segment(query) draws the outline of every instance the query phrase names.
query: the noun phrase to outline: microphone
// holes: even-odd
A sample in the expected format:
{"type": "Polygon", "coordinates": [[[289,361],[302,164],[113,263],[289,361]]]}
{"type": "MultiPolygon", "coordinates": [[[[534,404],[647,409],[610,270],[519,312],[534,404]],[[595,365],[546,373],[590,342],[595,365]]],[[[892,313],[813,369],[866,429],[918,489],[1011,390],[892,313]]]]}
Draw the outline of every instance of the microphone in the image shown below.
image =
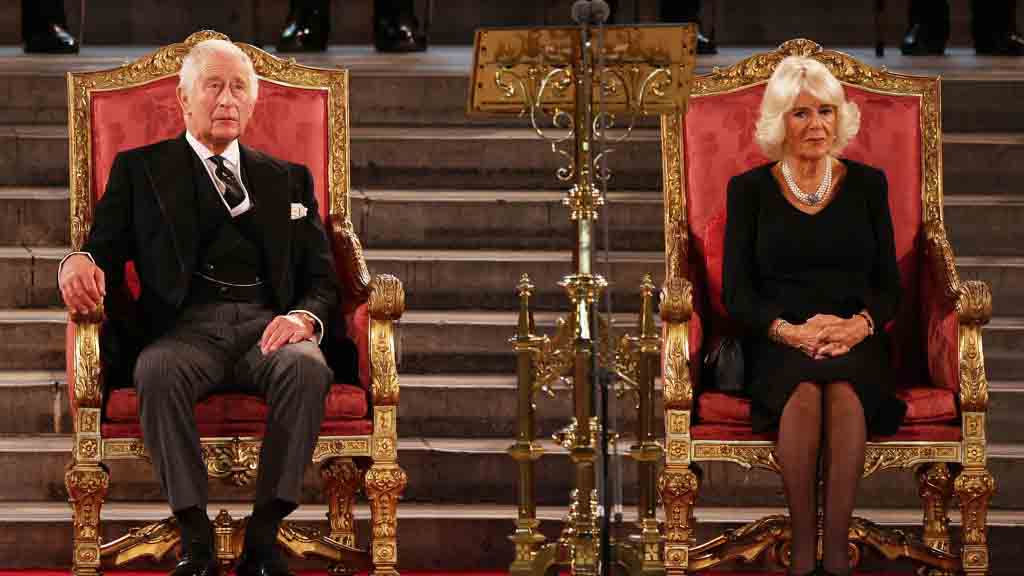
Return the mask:
{"type": "Polygon", "coordinates": [[[594,26],[600,25],[607,21],[610,14],[610,9],[608,3],[604,0],[576,0],[573,4],[571,10],[572,16],[572,20],[578,24],[594,26]]]}

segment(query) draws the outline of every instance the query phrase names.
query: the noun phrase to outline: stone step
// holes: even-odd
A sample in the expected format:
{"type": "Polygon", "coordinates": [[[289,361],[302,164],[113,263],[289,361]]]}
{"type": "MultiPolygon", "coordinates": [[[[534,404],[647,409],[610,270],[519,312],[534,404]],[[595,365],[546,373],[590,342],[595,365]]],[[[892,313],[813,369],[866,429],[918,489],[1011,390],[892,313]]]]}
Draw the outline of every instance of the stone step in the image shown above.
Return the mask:
{"type": "MultiPolygon", "coordinates": [[[[358,127],[351,130],[352,185],[356,187],[490,189],[550,189],[559,187],[554,172],[560,165],[558,156],[540,141],[532,130],[524,128],[452,128],[358,127]]],[[[950,194],[996,195],[1018,193],[1020,176],[1024,173],[1024,135],[1009,133],[947,133],[944,137],[944,184],[950,194]]],[[[67,184],[67,132],[64,126],[0,125],[0,186],[57,186],[67,184]]],[[[614,176],[611,185],[618,190],[660,189],[661,169],[659,132],[652,129],[640,129],[608,159],[614,176]]]]}
{"type": "MultiPolygon", "coordinates": [[[[517,463],[506,452],[513,438],[399,438],[399,461],[411,479],[404,495],[405,502],[468,504],[516,504],[517,463]]],[[[0,501],[65,501],[64,475],[72,444],[70,436],[0,436],[0,463],[11,469],[16,467],[20,473],[0,481],[0,501]]],[[[700,500],[707,506],[785,506],[781,477],[771,471],[745,470],[731,463],[700,463],[704,472],[700,500]]],[[[546,454],[538,461],[536,487],[538,503],[544,505],[567,505],[573,481],[573,466],[567,451],[548,439],[540,439],[546,454]]],[[[162,502],[161,489],[148,462],[112,460],[107,462],[112,479],[107,499],[118,502],[162,502]]],[[[861,482],[858,496],[860,505],[890,508],[912,507],[920,503],[916,484],[905,470],[887,470],[872,475],[861,482]]],[[[1024,478],[1024,445],[989,445],[989,467],[1000,486],[1017,486],[1024,478]]],[[[611,465],[622,480],[624,504],[637,503],[636,464],[625,456],[611,465]]],[[[255,488],[251,486],[242,489],[220,482],[210,482],[211,500],[244,501],[254,498],[255,488]]],[[[991,503],[993,510],[1024,510],[1024,496],[1018,490],[998,490],[991,503]]],[[[321,484],[315,467],[308,465],[303,484],[302,503],[322,503],[321,484]]],[[[623,439],[619,444],[620,453],[627,453],[631,441],[623,439]]]]}
{"type": "MultiPolygon", "coordinates": [[[[515,373],[503,374],[401,374],[402,400],[400,405],[398,433],[400,437],[470,438],[500,438],[516,436],[517,429],[515,373]]],[[[0,434],[39,434],[66,433],[72,429],[64,374],[60,372],[0,371],[0,434]]],[[[989,381],[989,441],[997,444],[1024,443],[1024,429],[1015,424],[1024,407],[1024,381],[989,381]]],[[[571,412],[571,393],[561,389],[554,398],[542,397],[537,404],[537,437],[546,438],[564,426],[566,415],[571,412]]],[[[616,428],[628,435],[635,430],[636,414],[631,396],[613,400],[616,428]]],[[[662,431],[660,391],[656,399],[656,430],[662,431]]]]}
{"type": "MultiPolygon", "coordinates": [[[[382,250],[367,249],[365,253],[371,273],[392,273],[404,281],[409,309],[470,309],[515,310],[519,304],[515,287],[523,273],[529,274],[537,289],[532,303],[537,310],[562,310],[567,302],[564,290],[556,284],[573,270],[569,251],[509,250],[382,250]]],[[[68,248],[0,246],[0,306],[15,308],[61,306],[61,299],[56,285],[57,267],[68,248]]],[[[987,282],[992,289],[995,310],[998,315],[1024,315],[1024,257],[962,257],[957,259],[962,279],[977,279],[987,282]]],[[[645,274],[651,273],[657,287],[664,279],[664,259],[660,252],[610,252],[608,258],[610,273],[606,270],[603,252],[598,252],[596,271],[613,279],[610,288],[613,311],[634,312],[639,310],[639,284],[645,274]]]]}
{"type": "MultiPolygon", "coordinates": [[[[404,374],[495,373],[513,373],[515,368],[515,358],[508,340],[515,331],[516,313],[510,311],[437,310],[409,310],[402,316],[398,344],[400,348],[399,371],[404,374]]],[[[0,341],[8,342],[6,353],[0,360],[0,370],[63,370],[66,313],[58,309],[0,310],[0,341]]],[[[1024,380],[1024,319],[1013,317],[996,317],[985,328],[984,336],[987,376],[993,380],[1024,380]]],[[[556,312],[538,312],[535,316],[537,333],[550,333],[554,329],[555,319],[564,314],[556,312]]],[[[616,326],[626,331],[635,330],[636,316],[629,313],[616,313],[614,320],[616,326]]]]}
{"type": "MultiPolygon", "coordinates": [[[[514,549],[508,538],[514,528],[516,506],[415,504],[402,502],[398,509],[399,570],[460,571],[506,570],[513,557],[514,549]]],[[[0,545],[0,564],[10,568],[68,569],[71,562],[71,508],[65,503],[0,502],[0,527],[18,538],[0,545]]],[[[996,576],[1018,575],[1024,554],[1018,533],[1024,525],[1024,515],[1019,511],[992,510],[988,516],[991,575],[996,576]]],[[[695,510],[697,539],[701,542],[720,534],[722,530],[786,511],[776,508],[712,507],[699,503],[695,510]]],[[[104,541],[124,535],[128,529],[166,518],[170,514],[165,505],[140,503],[110,503],[102,509],[104,541]]],[[[856,510],[855,514],[883,525],[920,533],[921,512],[918,508],[888,509],[873,507],[856,510]]],[[[540,529],[551,541],[557,538],[566,511],[564,507],[538,507],[537,516],[541,521],[540,529]]],[[[326,505],[306,505],[296,510],[288,519],[326,531],[326,505]]],[[[911,573],[911,563],[880,560],[876,555],[867,555],[861,566],[861,574],[885,571],[892,573],[911,573]]],[[[207,507],[211,518],[224,509],[237,519],[248,515],[251,509],[247,503],[213,502],[207,507]]],[[[369,532],[367,505],[357,505],[354,512],[360,545],[369,532]]],[[[297,570],[324,570],[323,564],[289,558],[290,567],[297,570]]],[[[173,567],[174,558],[166,558],[162,564],[142,563],[137,566],[144,569],[168,569],[173,567]]],[[[959,536],[960,514],[954,510],[951,514],[954,538],[959,536]]],[[[636,517],[635,509],[625,508],[624,519],[631,523],[636,517]]],[[[734,570],[749,571],[760,565],[731,566],[734,570]]]]}
{"type": "MultiPolygon", "coordinates": [[[[325,54],[295,54],[299,62],[313,66],[348,68],[352,75],[350,92],[351,120],[354,126],[392,125],[417,126],[500,125],[512,127],[527,127],[526,119],[497,117],[467,117],[465,110],[472,57],[470,47],[442,46],[423,54],[391,55],[375,54],[364,47],[335,47],[325,54]]],[[[952,50],[949,57],[903,57],[893,50],[880,60],[869,50],[840,48],[874,66],[884,65],[895,72],[942,75],[943,127],[948,132],[1024,131],[1024,118],[1015,113],[1017,103],[1024,94],[1024,67],[1014,59],[978,58],[963,50],[952,50]]],[[[150,53],[152,47],[122,46],[115,48],[85,48],[80,56],[55,57],[24,56],[19,50],[0,47],[0,90],[9,97],[0,104],[0,124],[65,124],[67,118],[66,71],[107,69],[150,53]]],[[[697,73],[709,73],[713,67],[726,67],[754,53],[773,49],[776,44],[750,48],[722,47],[719,55],[698,57],[697,73]]],[[[656,125],[657,119],[644,119],[641,125],[656,125]]]]}
{"type": "MultiPolygon", "coordinates": [[[[571,248],[574,231],[564,202],[565,192],[556,190],[395,190],[359,188],[351,192],[351,218],[366,249],[514,249],[546,250],[571,248]]],[[[957,256],[1024,256],[1024,193],[998,196],[954,195],[945,198],[944,211],[949,236],[957,256]]],[[[58,187],[0,187],[0,246],[8,245],[57,247],[68,245],[69,203],[67,189],[58,187]]],[[[621,251],[661,251],[663,247],[664,211],[661,190],[609,191],[599,219],[598,246],[603,247],[604,224],[609,227],[610,249],[621,251]]]]}

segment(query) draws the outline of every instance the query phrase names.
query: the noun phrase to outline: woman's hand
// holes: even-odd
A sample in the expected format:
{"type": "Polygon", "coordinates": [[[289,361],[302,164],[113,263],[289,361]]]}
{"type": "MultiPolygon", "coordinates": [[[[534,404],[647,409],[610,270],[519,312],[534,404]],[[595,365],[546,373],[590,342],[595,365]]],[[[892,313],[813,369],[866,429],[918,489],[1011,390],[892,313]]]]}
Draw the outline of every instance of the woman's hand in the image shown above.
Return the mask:
{"type": "Polygon", "coordinates": [[[816,358],[822,358],[837,357],[845,354],[862,341],[872,332],[867,321],[863,316],[857,315],[849,319],[842,319],[838,322],[832,323],[825,327],[821,332],[823,343],[816,351],[816,358]]]}
{"type": "Polygon", "coordinates": [[[822,336],[827,325],[820,321],[813,323],[809,321],[803,324],[785,324],[779,332],[782,342],[791,347],[798,349],[810,357],[816,357],[819,349],[826,344],[822,336]]]}

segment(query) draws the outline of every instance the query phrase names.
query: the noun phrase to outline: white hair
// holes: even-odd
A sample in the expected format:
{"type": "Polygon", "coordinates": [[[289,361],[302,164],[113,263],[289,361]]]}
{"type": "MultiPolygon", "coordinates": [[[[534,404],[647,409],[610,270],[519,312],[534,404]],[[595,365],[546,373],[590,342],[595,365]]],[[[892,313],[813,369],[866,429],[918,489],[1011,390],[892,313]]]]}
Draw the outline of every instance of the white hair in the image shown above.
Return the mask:
{"type": "Polygon", "coordinates": [[[789,56],[781,61],[769,80],[761,103],[760,116],[756,125],[755,139],[766,156],[773,160],[779,160],[783,156],[786,133],[785,116],[794,106],[801,92],[805,92],[824,103],[833,105],[836,109],[835,141],[829,153],[838,154],[856,136],[860,127],[860,112],[855,103],[846,100],[843,86],[820,61],[800,56],[789,56]]]}
{"type": "Polygon", "coordinates": [[[210,39],[197,43],[184,58],[179,75],[179,85],[186,93],[190,93],[202,66],[209,57],[215,54],[222,54],[237,57],[244,63],[249,73],[249,90],[251,98],[254,102],[258,95],[258,79],[252,62],[249,56],[236,45],[228,41],[220,39],[210,39]]]}

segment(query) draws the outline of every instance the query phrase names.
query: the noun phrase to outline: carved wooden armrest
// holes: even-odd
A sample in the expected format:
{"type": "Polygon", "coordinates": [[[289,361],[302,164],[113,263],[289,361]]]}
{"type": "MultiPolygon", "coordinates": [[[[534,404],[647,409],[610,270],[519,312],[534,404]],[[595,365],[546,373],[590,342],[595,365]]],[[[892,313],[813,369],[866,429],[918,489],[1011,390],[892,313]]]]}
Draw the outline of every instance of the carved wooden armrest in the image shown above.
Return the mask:
{"type": "Polygon", "coordinates": [[[369,285],[368,307],[370,318],[370,354],[373,402],[375,406],[394,406],[398,404],[399,394],[399,383],[397,370],[394,321],[399,319],[405,310],[405,296],[401,281],[394,276],[388,274],[376,275],[369,285]]]}
{"type": "Polygon", "coordinates": [[[69,398],[74,408],[100,408],[102,401],[102,378],[99,337],[104,314],[102,304],[97,309],[87,314],[70,313],[70,320],[75,326],[74,359],[74,382],[69,383],[70,391],[69,398]]]}
{"type": "Polygon", "coordinates": [[[687,279],[680,277],[670,277],[663,286],[660,314],[665,326],[665,337],[663,357],[663,372],[664,402],[666,410],[691,410],[693,402],[693,386],[690,376],[690,366],[688,332],[688,323],[693,313],[693,286],[687,279]]]}
{"type": "Polygon", "coordinates": [[[331,241],[344,303],[360,303],[366,301],[369,294],[370,277],[365,261],[360,241],[348,221],[343,216],[331,215],[331,241]]]}
{"type": "Polygon", "coordinates": [[[987,381],[984,368],[981,327],[991,319],[992,307],[991,290],[986,283],[975,280],[961,282],[956,268],[952,249],[946,237],[944,228],[939,221],[931,221],[925,227],[929,266],[932,279],[942,287],[943,309],[955,311],[958,323],[958,357],[961,410],[965,412],[983,412],[987,410],[988,398],[987,381]]]}

